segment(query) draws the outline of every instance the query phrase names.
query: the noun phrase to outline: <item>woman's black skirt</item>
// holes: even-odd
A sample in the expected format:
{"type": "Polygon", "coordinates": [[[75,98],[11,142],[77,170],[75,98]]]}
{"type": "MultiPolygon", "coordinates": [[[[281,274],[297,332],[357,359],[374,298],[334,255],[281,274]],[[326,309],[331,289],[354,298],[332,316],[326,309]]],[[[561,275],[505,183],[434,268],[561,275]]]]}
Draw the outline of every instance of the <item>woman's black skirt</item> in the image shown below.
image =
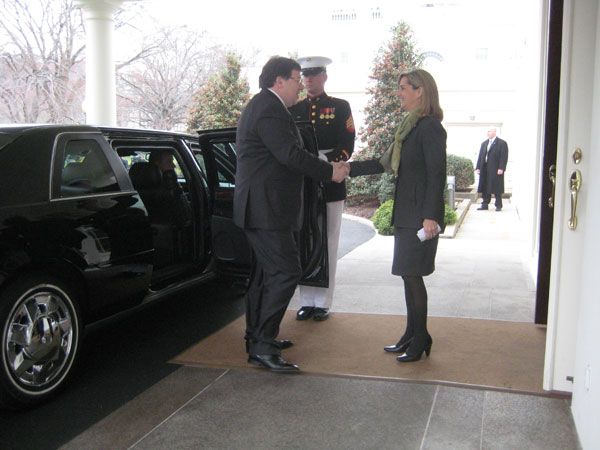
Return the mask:
{"type": "Polygon", "coordinates": [[[439,239],[439,235],[432,239],[421,242],[417,236],[418,229],[396,227],[394,230],[394,255],[392,269],[392,274],[400,276],[425,276],[434,272],[435,268],[435,258],[439,239]]]}

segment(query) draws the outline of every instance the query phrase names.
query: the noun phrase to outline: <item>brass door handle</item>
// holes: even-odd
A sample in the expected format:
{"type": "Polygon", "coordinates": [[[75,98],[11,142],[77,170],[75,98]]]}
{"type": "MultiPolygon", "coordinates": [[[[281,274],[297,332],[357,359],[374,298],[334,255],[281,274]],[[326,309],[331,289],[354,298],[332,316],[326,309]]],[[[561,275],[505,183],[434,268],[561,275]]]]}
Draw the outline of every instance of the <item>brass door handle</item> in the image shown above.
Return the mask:
{"type": "Polygon", "coordinates": [[[552,188],[551,195],[548,199],[548,206],[551,208],[555,207],[554,206],[555,191],[556,177],[556,169],[555,165],[551,165],[548,170],[548,175],[550,180],[552,184],[552,188]]]}
{"type": "Polygon", "coordinates": [[[574,170],[571,174],[569,181],[569,188],[571,196],[571,216],[568,222],[568,226],[570,230],[575,230],[577,226],[577,218],[576,213],[577,205],[578,193],[581,187],[582,179],[580,170],[574,170]]]}

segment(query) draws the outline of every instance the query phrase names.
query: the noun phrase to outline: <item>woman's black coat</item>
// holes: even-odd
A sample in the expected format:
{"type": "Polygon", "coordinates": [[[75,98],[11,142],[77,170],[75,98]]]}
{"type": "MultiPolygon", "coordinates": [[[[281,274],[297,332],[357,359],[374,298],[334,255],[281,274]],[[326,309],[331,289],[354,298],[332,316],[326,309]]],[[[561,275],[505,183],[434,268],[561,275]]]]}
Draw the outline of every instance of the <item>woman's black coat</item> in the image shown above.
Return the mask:
{"type": "MultiPolygon", "coordinates": [[[[443,231],[445,226],[444,219],[444,194],[446,187],[446,132],[439,120],[428,116],[422,118],[404,140],[402,147],[400,163],[396,180],[392,221],[394,226],[418,229],[422,227],[424,219],[431,219],[437,221],[443,231]]],[[[380,173],[385,170],[378,160],[351,162],[351,170],[350,177],[380,173]]]]}

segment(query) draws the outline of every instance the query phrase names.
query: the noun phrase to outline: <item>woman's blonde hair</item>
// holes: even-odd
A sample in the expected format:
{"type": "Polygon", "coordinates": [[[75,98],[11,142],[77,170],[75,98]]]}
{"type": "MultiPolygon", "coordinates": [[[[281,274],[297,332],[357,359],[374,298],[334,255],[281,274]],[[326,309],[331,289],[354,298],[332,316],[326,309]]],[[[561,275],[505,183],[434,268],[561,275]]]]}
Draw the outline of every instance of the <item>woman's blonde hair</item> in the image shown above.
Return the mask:
{"type": "Polygon", "coordinates": [[[443,111],[440,106],[439,101],[439,96],[437,86],[435,81],[431,74],[422,69],[414,69],[400,74],[398,81],[399,84],[402,78],[406,78],[409,84],[415,89],[422,88],[421,102],[422,116],[431,116],[441,121],[443,120],[443,111]]]}

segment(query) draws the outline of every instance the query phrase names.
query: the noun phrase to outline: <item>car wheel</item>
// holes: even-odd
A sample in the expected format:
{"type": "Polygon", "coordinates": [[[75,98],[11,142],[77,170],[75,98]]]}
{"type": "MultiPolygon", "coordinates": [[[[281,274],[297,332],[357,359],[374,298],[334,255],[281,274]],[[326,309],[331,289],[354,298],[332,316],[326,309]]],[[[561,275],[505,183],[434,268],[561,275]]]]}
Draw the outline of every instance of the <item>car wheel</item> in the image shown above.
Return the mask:
{"type": "Polygon", "coordinates": [[[73,291],[67,284],[44,275],[30,275],[20,279],[6,288],[0,295],[1,358],[0,365],[0,407],[18,409],[38,404],[48,399],[62,387],[72,371],[80,347],[81,333],[81,322],[79,310],[74,298],[73,291]]]}

